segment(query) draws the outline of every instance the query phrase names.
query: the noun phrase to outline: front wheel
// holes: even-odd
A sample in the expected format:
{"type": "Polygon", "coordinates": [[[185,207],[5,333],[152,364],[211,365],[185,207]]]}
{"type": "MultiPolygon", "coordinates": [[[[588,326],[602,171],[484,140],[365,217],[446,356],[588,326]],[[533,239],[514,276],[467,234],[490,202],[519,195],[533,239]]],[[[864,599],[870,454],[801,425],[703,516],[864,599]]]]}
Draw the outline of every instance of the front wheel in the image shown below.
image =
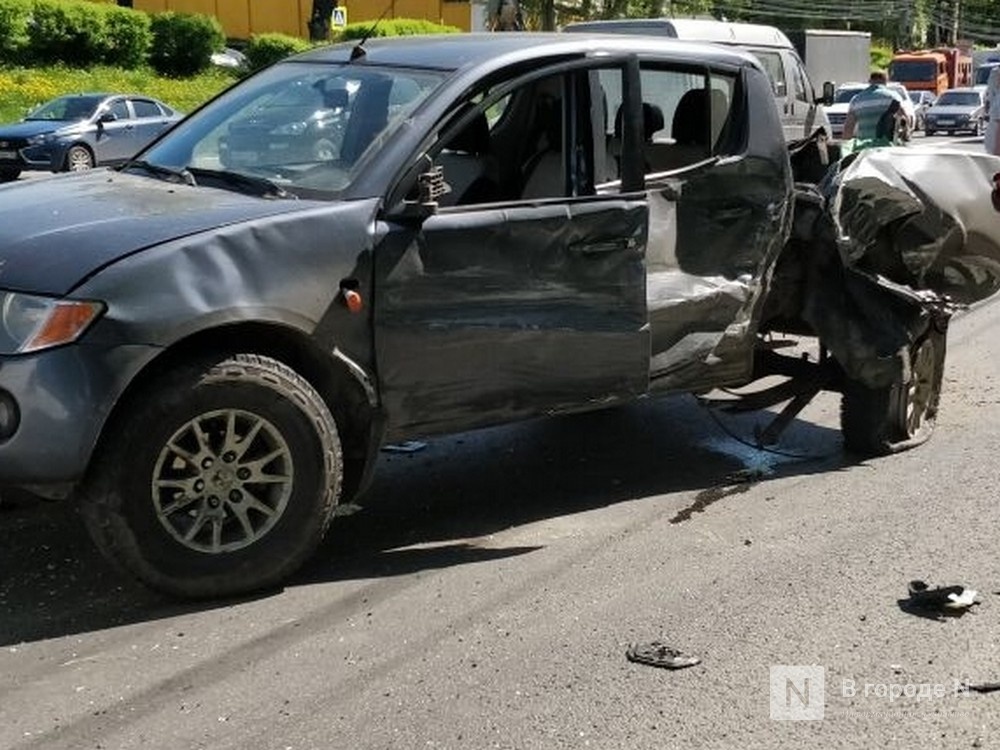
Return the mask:
{"type": "Polygon", "coordinates": [[[94,168],[94,159],[89,149],[81,145],[73,145],[67,152],[65,159],[65,169],[72,172],[85,171],[94,168]]]}
{"type": "Polygon", "coordinates": [[[82,510],[90,533],[103,554],[153,588],[182,597],[211,597],[237,594],[276,585],[298,568],[319,544],[332,517],[342,480],[341,446],[333,417],[314,387],[287,366],[267,357],[244,354],[180,367],[159,380],[124,406],[128,413],[109,427],[110,440],[101,448],[82,489],[82,510]]]}
{"type": "Polygon", "coordinates": [[[936,130],[932,129],[929,128],[925,130],[925,136],[931,137],[930,136],[935,136],[936,130]]]}
{"type": "Polygon", "coordinates": [[[946,324],[932,324],[928,332],[909,349],[909,376],[905,383],[902,374],[895,384],[881,388],[869,388],[859,383],[849,382],[844,389],[841,407],[841,424],[845,446],[850,451],[863,456],[885,455],[903,450],[925,442],[933,432],[939,403],[946,351],[946,324]]]}
{"type": "Polygon", "coordinates": [[[16,180],[21,175],[21,169],[16,167],[0,167],[0,182],[8,182],[16,180]]]}

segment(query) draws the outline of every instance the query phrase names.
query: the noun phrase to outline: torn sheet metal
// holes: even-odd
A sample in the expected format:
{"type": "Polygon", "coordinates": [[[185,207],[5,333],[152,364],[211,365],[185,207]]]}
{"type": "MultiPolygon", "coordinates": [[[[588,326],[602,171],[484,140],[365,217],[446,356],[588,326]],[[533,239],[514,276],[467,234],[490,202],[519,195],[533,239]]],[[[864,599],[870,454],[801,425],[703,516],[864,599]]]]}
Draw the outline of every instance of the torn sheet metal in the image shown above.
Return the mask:
{"type": "Polygon", "coordinates": [[[928,289],[966,304],[986,298],[1000,289],[1000,219],[992,203],[993,175],[1000,171],[1000,158],[986,154],[943,149],[891,148],[868,150],[844,168],[835,181],[836,189],[830,209],[844,263],[918,289],[928,289]]]}
{"type": "Polygon", "coordinates": [[[1000,219],[992,205],[993,175],[1000,170],[1000,157],[945,149],[901,148],[869,149],[847,159],[814,192],[802,187],[797,202],[793,236],[776,274],[779,285],[797,297],[797,302],[775,299],[784,306],[798,307],[803,320],[813,329],[843,368],[847,377],[875,388],[895,382],[907,364],[901,353],[932,324],[944,326],[956,303],[967,304],[988,297],[1000,289],[1000,219]]]}
{"type": "Polygon", "coordinates": [[[780,159],[753,156],[716,163],[712,168],[650,181],[650,234],[647,257],[647,305],[651,331],[651,385],[654,390],[689,390],[745,382],[751,376],[754,335],[761,317],[767,277],[788,236],[791,221],[790,176],[780,159]]]}

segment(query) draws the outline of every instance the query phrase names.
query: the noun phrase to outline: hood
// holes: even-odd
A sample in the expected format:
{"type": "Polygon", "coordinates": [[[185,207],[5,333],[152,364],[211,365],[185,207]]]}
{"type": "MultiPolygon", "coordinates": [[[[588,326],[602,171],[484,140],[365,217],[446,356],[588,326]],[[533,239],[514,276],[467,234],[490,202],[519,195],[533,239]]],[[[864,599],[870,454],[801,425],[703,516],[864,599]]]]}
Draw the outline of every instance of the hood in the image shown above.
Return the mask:
{"type": "Polygon", "coordinates": [[[835,114],[833,115],[839,114],[846,115],[849,108],[849,103],[836,103],[825,106],[825,109],[828,115],[835,114]]]}
{"type": "Polygon", "coordinates": [[[219,189],[174,184],[148,177],[95,169],[88,172],[0,186],[0,288],[53,295],[65,295],[82,280],[109,263],[133,253],[178,238],[235,223],[298,210],[312,204],[294,200],[270,200],[219,189]]]}
{"type": "Polygon", "coordinates": [[[35,120],[0,125],[0,140],[7,138],[25,138],[37,135],[86,127],[87,121],[36,120],[35,120]]]}
{"type": "Polygon", "coordinates": [[[968,116],[973,114],[981,108],[979,106],[959,105],[944,105],[940,106],[934,106],[927,110],[927,115],[934,116],[968,116]]]}

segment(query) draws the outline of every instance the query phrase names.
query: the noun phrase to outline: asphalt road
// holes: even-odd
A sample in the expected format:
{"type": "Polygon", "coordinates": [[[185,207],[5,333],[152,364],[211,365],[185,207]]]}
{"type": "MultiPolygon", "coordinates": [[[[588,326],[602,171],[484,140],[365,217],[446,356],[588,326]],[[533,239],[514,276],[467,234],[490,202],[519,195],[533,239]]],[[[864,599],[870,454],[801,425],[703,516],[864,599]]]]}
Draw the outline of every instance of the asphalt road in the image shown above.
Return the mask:
{"type": "MultiPolygon", "coordinates": [[[[750,438],[761,417],[719,417],[685,397],[434,440],[415,453],[384,453],[372,491],[338,518],[318,557],[284,589],[241,601],[181,604],[162,599],[114,573],[95,555],[72,507],[7,495],[0,511],[0,748],[50,750],[94,748],[331,750],[337,748],[575,748],[1000,747],[997,694],[955,694],[955,681],[1000,682],[1000,570],[995,452],[1000,411],[1000,306],[993,301],[961,316],[953,325],[941,418],[931,443],[895,456],[854,464],[841,453],[835,395],[819,397],[783,437],[778,453],[751,450],[729,435],[750,438]],[[933,620],[900,609],[910,579],[978,588],[981,604],[964,617],[933,620]],[[781,665],[810,667],[810,710],[824,709],[822,721],[772,720],[770,672],[781,665]],[[628,663],[628,643],[660,639],[702,659],[698,666],[674,672],[628,663]],[[817,700],[819,668],[824,671],[825,701],[817,700]],[[734,481],[749,471],[759,482],[734,481]]],[[[779,689],[775,705],[801,709],[803,701],[779,689]]]]}

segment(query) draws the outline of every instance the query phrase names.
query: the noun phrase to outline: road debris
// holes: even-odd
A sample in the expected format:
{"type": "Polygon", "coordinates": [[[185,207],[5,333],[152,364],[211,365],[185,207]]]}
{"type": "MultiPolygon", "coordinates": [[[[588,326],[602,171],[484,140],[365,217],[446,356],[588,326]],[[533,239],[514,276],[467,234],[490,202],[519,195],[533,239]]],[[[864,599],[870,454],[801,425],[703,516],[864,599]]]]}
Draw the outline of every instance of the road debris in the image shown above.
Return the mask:
{"type": "Polygon", "coordinates": [[[1000,691],[1000,682],[972,684],[967,683],[963,686],[965,690],[980,693],[991,693],[1000,691]]]}
{"type": "Polygon", "coordinates": [[[934,611],[943,615],[960,616],[974,606],[980,603],[976,598],[978,591],[961,585],[943,586],[932,588],[925,582],[921,580],[913,580],[908,585],[909,598],[906,602],[910,607],[928,611],[934,611]]]}
{"type": "Polygon", "coordinates": [[[653,641],[648,643],[636,644],[630,644],[626,652],[626,657],[631,662],[674,670],[693,666],[700,663],[700,659],[694,656],[686,655],[682,652],[659,641],[653,641]]]}

